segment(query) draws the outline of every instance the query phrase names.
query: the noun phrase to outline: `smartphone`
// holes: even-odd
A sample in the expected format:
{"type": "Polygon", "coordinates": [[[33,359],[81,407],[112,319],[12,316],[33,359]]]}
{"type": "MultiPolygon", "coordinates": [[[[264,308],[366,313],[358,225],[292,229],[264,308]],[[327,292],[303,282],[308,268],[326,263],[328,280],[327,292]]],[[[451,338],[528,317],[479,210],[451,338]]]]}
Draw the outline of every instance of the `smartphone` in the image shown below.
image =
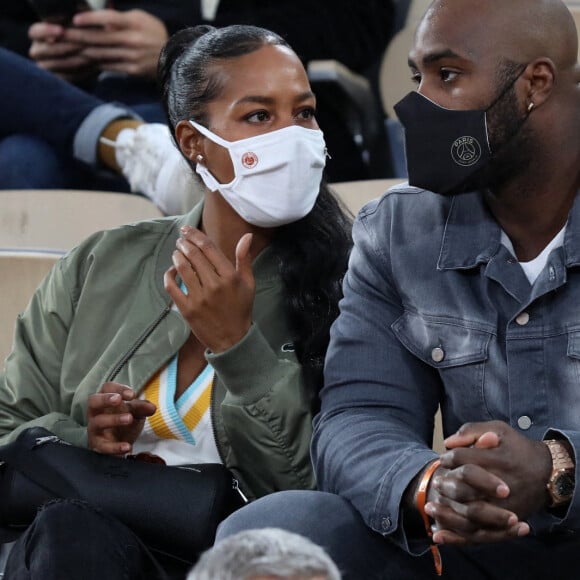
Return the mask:
{"type": "Polygon", "coordinates": [[[64,26],[70,26],[74,15],[80,12],[91,10],[90,6],[86,0],[28,0],[38,15],[40,19],[46,22],[57,24],[64,26]]]}

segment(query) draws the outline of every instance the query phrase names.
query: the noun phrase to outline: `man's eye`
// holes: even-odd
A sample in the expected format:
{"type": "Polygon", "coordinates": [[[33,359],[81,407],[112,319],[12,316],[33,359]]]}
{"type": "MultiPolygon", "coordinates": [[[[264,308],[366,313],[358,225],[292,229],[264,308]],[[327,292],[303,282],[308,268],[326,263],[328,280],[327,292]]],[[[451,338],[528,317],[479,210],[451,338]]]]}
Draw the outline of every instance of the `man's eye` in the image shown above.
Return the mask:
{"type": "Polygon", "coordinates": [[[443,82],[450,82],[455,81],[458,76],[460,74],[454,71],[444,69],[440,69],[440,77],[443,82]]]}
{"type": "Polygon", "coordinates": [[[419,85],[421,81],[421,74],[417,71],[413,71],[411,75],[411,81],[415,84],[419,85]]]}

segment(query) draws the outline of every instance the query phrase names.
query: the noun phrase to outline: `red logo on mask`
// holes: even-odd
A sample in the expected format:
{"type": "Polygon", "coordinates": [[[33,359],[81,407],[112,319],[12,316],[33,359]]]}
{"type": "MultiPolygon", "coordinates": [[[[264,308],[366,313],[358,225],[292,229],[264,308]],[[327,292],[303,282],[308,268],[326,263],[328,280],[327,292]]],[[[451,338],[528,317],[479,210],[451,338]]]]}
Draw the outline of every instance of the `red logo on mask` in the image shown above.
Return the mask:
{"type": "Polygon", "coordinates": [[[245,168],[250,169],[256,166],[258,162],[258,158],[256,154],[252,152],[247,152],[242,155],[242,164],[245,168]]]}

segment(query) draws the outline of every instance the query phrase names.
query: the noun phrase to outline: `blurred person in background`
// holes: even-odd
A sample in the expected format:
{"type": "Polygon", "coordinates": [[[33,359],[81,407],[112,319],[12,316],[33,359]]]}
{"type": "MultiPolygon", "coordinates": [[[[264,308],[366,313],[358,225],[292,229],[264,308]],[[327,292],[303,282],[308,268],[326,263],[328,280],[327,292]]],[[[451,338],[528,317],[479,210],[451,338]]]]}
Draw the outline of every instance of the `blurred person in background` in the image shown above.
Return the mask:
{"type": "MultiPolygon", "coordinates": [[[[129,107],[135,116],[143,121],[166,123],[154,78],[159,52],[168,35],[181,27],[208,22],[218,27],[238,23],[263,26],[278,33],[292,45],[304,63],[317,59],[336,59],[357,73],[370,74],[379,61],[392,34],[393,6],[389,0],[322,0],[315,2],[304,0],[279,0],[274,3],[269,0],[143,0],[139,2],[90,0],[94,9],[78,13],[69,27],[42,21],[28,2],[6,3],[0,8],[0,45],[30,57],[40,66],[98,98],[129,107]]],[[[0,175],[2,188],[79,188],[130,191],[126,180],[78,163],[65,151],[58,150],[37,135],[7,133],[0,115],[0,175]]],[[[330,155],[327,171],[329,181],[341,181],[368,177],[368,169],[341,111],[337,109],[331,97],[320,103],[319,120],[329,145],[330,155]]],[[[48,101],[42,107],[50,114],[57,113],[60,104],[48,101]]],[[[20,99],[33,99],[37,94],[21,91],[20,99]]]]}

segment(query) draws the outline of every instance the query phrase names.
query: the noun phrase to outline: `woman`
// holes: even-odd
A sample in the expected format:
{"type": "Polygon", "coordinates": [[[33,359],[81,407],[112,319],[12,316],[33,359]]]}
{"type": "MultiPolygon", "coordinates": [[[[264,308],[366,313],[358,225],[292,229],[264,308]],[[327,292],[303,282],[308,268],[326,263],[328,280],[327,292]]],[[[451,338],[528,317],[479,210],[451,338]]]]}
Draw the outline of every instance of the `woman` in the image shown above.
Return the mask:
{"type": "MultiPolygon", "coordinates": [[[[320,186],[325,158],[324,140],[314,117],[315,101],[299,58],[279,36],[261,28],[234,26],[218,30],[207,27],[188,28],[171,38],[161,55],[160,76],[165,107],[176,143],[208,187],[204,201],[186,216],[150,221],[95,234],[63,258],[40,287],[17,324],[14,347],[0,379],[0,432],[8,439],[30,425],[42,425],[72,443],[115,455],[146,452],[161,456],[169,465],[221,461],[235,473],[246,496],[258,497],[280,489],[314,487],[309,451],[312,417],[316,407],[329,328],[335,316],[350,245],[350,223],[324,185],[320,186]]],[[[7,567],[7,578],[147,578],[154,557],[121,523],[73,502],[61,502],[47,506],[12,550],[7,567]]],[[[167,572],[177,578],[185,574],[184,566],[162,561],[167,572]]]]}

